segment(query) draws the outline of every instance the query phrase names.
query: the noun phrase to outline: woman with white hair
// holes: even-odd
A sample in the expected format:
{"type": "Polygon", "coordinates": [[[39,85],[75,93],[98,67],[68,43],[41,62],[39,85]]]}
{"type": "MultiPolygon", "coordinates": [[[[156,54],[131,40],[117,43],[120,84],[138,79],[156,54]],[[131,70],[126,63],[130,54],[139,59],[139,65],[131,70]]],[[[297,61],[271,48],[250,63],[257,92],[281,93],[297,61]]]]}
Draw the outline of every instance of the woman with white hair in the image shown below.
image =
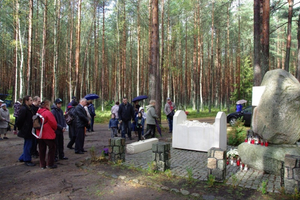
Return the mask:
{"type": "Polygon", "coordinates": [[[154,100],[150,100],[150,105],[149,105],[146,107],[147,111],[146,118],[147,130],[144,137],[147,137],[148,134],[151,134],[151,138],[154,138],[155,136],[156,123],[155,121],[158,117],[155,111],[155,107],[156,101],[154,100]]]}
{"type": "Polygon", "coordinates": [[[6,136],[8,125],[9,127],[8,122],[10,121],[10,117],[9,110],[7,108],[5,103],[3,104],[1,104],[0,113],[0,140],[2,140],[2,139],[1,135],[3,134],[4,135],[3,139],[9,139],[6,136]]]}

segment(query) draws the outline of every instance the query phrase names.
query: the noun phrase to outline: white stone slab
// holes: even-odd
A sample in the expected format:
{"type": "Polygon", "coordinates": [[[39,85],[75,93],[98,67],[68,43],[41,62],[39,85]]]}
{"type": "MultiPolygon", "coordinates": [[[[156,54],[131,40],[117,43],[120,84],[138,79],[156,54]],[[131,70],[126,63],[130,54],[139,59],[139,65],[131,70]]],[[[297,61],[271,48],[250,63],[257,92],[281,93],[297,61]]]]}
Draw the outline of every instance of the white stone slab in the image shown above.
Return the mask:
{"type": "Polygon", "coordinates": [[[263,93],[264,93],[265,89],[265,86],[255,86],[253,87],[252,88],[252,106],[258,106],[259,103],[263,93]]]}
{"type": "Polygon", "coordinates": [[[224,112],[218,112],[215,121],[214,125],[192,121],[186,121],[186,115],[184,111],[179,110],[175,114],[173,120],[172,148],[176,148],[194,150],[199,151],[203,151],[207,152],[210,148],[214,147],[219,148],[226,150],[227,146],[227,131],[226,116],[224,112]]]}
{"type": "Polygon", "coordinates": [[[141,140],[143,141],[134,142],[130,144],[127,144],[126,146],[126,150],[128,154],[133,154],[145,151],[152,149],[152,144],[158,143],[159,140],[156,138],[150,138],[152,139],[141,140]]]}

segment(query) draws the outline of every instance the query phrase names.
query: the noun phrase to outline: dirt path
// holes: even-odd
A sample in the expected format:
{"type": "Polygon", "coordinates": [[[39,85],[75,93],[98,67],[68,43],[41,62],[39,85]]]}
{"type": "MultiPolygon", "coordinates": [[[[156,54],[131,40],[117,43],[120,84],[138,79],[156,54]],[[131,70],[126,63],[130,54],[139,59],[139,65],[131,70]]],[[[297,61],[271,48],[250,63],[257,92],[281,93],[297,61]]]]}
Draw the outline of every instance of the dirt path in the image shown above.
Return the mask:
{"type": "MultiPolygon", "coordinates": [[[[82,160],[88,163],[89,153],[81,154],[75,154],[73,150],[65,148],[65,156],[70,159],[57,162],[58,169],[41,169],[39,166],[39,159],[32,159],[38,165],[34,167],[28,167],[17,161],[23,149],[23,139],[9,133],[8,135],[9,139],[0,141],[0,199],[6,200],[33,199],[70,199],[75,200],[106,199],[110,200],[121,199],[176,199],[190,199],[194,196],[185,196],[170,191],[174,184],[180,189],[182,187],[190,188],[191,191],[197,191],[201,196],[196,198],[205,199],[240,199],[232,196],[236,192],[246,199],[257,199],[258,192],[248,195],[249,190],[233,189],[223,185],[220,190],[217,186],[218,191],[206,189],[206,183],[195,182],[194,185],[190,185],[185,181],[177,178],[157,181],[161,176],[149,176],[143,172],[114,165],[95,163],[82,165],[82,160]],[[157,184],[169,186],[169,190],[166,190],[157,184]]],[[[107,125],[96,124],[95,128],[95,132],[89,133],[85,141],[85,149],[95,148],[97,154],[100,155],[100,151],[107,145],[110,134],[107,125]]],[[[164,131],[161,141],[171,137],[167,129],[167,124],[163,123],[164,131]]],[[[68,133],[65,133],[65,147],[69,140],[68,133]]],[[[129,140],[126,143],[134,142],[129,140]]]]}

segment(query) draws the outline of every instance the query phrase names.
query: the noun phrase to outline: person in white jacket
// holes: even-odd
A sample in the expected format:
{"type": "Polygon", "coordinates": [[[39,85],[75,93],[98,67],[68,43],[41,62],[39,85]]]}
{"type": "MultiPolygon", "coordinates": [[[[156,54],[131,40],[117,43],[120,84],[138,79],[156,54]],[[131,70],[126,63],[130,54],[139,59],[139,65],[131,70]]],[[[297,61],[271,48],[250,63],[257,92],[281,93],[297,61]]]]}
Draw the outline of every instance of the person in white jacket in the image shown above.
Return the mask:
{"type": "Polygon", "coordinates": [[[2,139],[1,135],[3,134],[4,135],[3,139],[9,139],[6,136],[8,126],[9,126],[8,122],[10,121],[10,117],[9,110],[7,108],[5,103],[3,103],[2,105],[1,103],[0,114],[0,140],[2,140],[2,139]]]}

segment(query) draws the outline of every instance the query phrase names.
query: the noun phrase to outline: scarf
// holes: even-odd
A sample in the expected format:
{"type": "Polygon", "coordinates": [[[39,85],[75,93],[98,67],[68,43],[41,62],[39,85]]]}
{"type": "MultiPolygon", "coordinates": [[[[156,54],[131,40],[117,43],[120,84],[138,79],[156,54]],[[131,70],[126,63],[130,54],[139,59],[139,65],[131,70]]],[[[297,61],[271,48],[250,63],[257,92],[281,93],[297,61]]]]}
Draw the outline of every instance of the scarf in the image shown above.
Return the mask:
{"type": "Polygon", "coordinates": [[[172,102],[171,101],[167,103],[170,105],[171,112],[173,109],[172,102]]]}

